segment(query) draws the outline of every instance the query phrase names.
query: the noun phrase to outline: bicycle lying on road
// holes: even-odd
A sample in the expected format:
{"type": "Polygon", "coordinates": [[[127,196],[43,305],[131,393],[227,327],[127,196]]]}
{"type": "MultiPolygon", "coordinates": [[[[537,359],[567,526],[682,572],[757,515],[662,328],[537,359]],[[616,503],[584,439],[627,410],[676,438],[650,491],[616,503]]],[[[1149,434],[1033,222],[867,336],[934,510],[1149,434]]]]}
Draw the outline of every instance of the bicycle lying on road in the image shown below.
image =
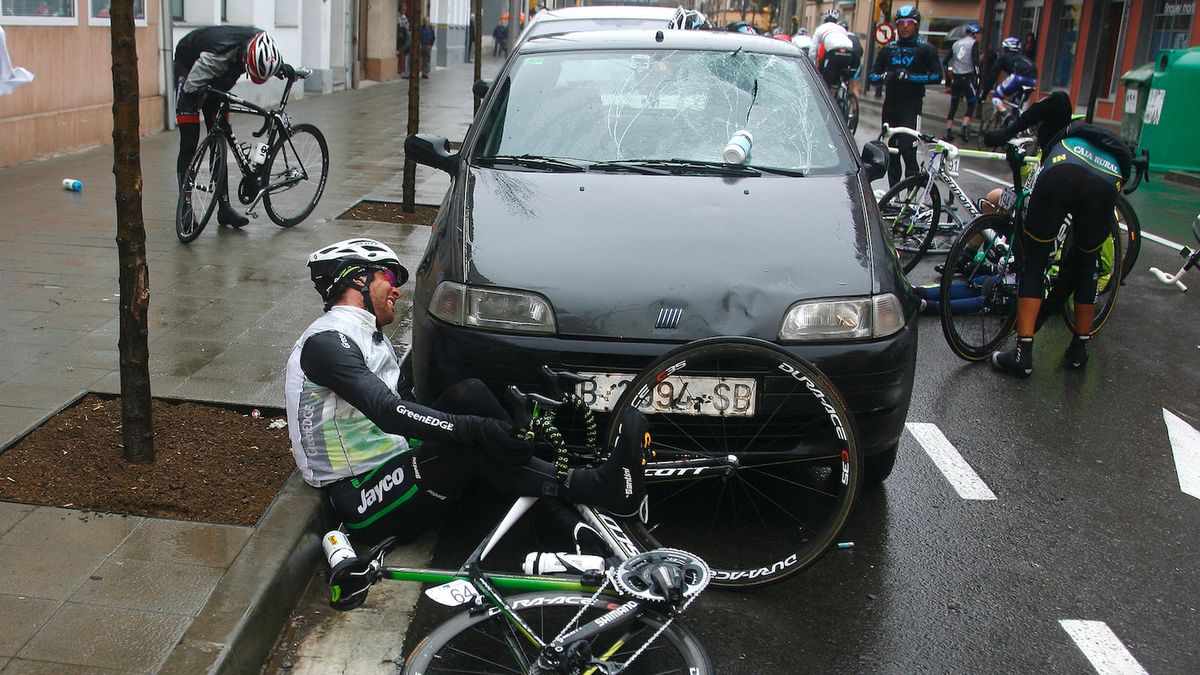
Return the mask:
{"type": "Polygon", "coordinates": [[[291,227],[303,221],[314,209],[324,190],[329,171],[329,154],[326,140],[318,129],[310,124],[292,124],[291,117],[285,110],[293,83],[312,74],[310,69],[297,69],[294,78],[288,78],[278,108],[267,110],[228,92],[210,88],[207,95],[220,97],[221,101],[208,135],[202,140],[182,179],[176,215],[176,232],[181,242],[189,243],[198,237],[212,216],[221,192],[227,189],[229,159],[231,155],[242,177],[238,184],[237,193],[239,201],[248,207],[245,212],[250,218],[257,218],[255,208],[261,200],[269,218],[281,227],[291,227]],[[229,122],[230,112],[250,114],[264,118],[262,127],[252,135],[256,138],[266,137],[265,142],[239,144],[229,122]]]}
{"type": "MultiPolygon", "coordinates": [[[[714,668],[693,632],[674,619],[709,583],[742,589],[783,580],[811,564],[833,545],[853,506],[861,480],[862,459],[852,421],[838,393],[815,367],[770,343],[750,338],[716,337],[689,343],[656,360],[617,392],[606,447],[616,447],[627,408],[648,411],[649,437],[645,467],[648,499],[639,516],[624,520],[587,505],[574,505],[582,521],[598,533],[608,551],[603,571],[551,576],[513,575],[482,570],[482,564],[511,526],[536,500],[520,497],[499,524],[456,571],[390,567],[383,560],[395,541],[384,541],[365,555],[332,564],[331,589],[335,601],[351,596],[365,598],[368,586],[384,579],[439,584],[426,593],[436,601],[466,608],[437,628],[412,651],[404,672],[500,672],[621,672],[636,661],[635,671],[709,673],[714,668]],[[687,389],[701,377],[713,379],[715,395],[693,398],[687,389]],[[722,406],[723,414],[715,417],[696,414],[701,406],[722,406]],[[505,596],[503,591],[526,591],[523,595],[505,596]]],[[[513,391],[515,398],[537,402],[529,429],[552,446],[557,468],[598,460],[589,449],[600,432],[580,392],[602,384],[584,374],[546,372],[576,389],[558,399],[513,391]],[[565,412],[574,408],[583,424],[566,426],[565,412]],[[569,443],[558,427],[571,434],[582,428],[584,438],[569,443]]]]}
{"type": "MultiPolygon", "coordinates": [[[[1194,251],[1185,246],[1180,251],[1181,256],[1188,259],[1175,274],[1169,275],[1155,266],[1148,269],[1164,284],[1174,284],[1183,292],[1187,292],[1187,286],[1182,283],[1181,279],[1187,271],[1200,265],[1200,248],[1194,251]]],[[[1198,242],[1200,242],[1200,215],[1193,221],[1193,233],[1198,242]]]]}

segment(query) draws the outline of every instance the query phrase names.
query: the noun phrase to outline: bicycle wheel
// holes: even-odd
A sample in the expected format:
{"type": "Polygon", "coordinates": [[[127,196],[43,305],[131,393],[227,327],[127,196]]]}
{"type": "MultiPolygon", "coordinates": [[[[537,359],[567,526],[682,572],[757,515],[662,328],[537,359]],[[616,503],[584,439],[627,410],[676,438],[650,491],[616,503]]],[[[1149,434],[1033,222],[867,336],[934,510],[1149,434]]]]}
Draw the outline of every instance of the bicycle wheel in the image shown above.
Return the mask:
{"type": "Polygon", "coordinates": [[[198,237],[210,219],[217,202],[218,191],[225,186],[227,168],[226,151],[227,144],[223,135],[210,133],[199,145],[184,175],[177,207],[175,222],[178,239],[184,243],[189,243],[198,237]]]}
{"type": "Polygon", "coordinates": [[[1117,200],[1115,209],[1117,222],[1120,229],[1122,248],[1121,281],[1123,284],[1133,269],[1140,251],[1140,247],[1142,239],[1139,219],[1132,205],[1124,194],[1119,194],[1117,200]]]}
{"type": "Polygon", "coordinates": [[[271,149],[267,164],[269,187],[263,201],[265,209],[271,220],[281,227],[291,227],[303,221],[314,209],[323,192],[328,175],[329,163],[328,146],[321,132],[314,126],[307,124],[293,126],[288,137],[279,139],[271,149]]]}
{"type": "Polygon", "coordinates": [[[1001,128],[1002,116],[998,114],[994,106],[990,103],[990,96],[985,100],[981,98],[980,106],[979,125],[979,129],[976,138],[976,144],[979,149],[984,150],[989,149],[984,142],[984,134],[989,131],[996,129],[1001,128]]]}
{"type": "MultiPolygon", "coordinates": [[[[930,244],[924,255],[945,255],[964,230],[965,226],[959,207],[951,208],[947,205],[942,207],[939,225],[930,241],[930,244]]],[[[952,201],[952,196],[947,203],[952,201]]]]}
{"type": "Polygon", "coordinates": [[[985,214],[973,220],[948,252],[941,279],[939,305],[942,329],[947,342],[956,355],[968,361],[980,361],[988,358],[1011,334],[1015,322],[1017,288],[1015,278],[1009,271],[1012,261],[1011,245],[1015,224],[1006,214],[985,214]]]}
{"type": "MultiPolygon", "coordinates": [[[[1100,257],[1097,263],[1098,291],[1095,310],[1090,333],[1095,334],[1102,328],[1110,317],[1116,302],[1122,279],[1113,271],[1125,269],[1122,249],[1115,244],[1122,241],[1123,230],[1114,222],[1110,237],[1102,247],[1100,257]]],[[[1061,312],[1068,327],[1072,332],[1079,333],[1078,325],[1075,319],[1073,297],[1061,302],[1061,312]]]]}
{"type": "Polygon", "coordinates": [[[615,405],[607,438],[612,448],[624,408],[635,407],[647,412],[653,459],[647,466],[648,518],[625,521],[626,532],[643,548],[675,547],[694,552],[711,566],[713,584],[729,587],[755,587],[782,580],[812,565],[834,542],[850,514],[860,486],[863,463],[853,423],[840,394],[815,367],[772,343],[751,338],[717,337],[691,342],[658,359],[629,382],[615,405]],[[723,469],[697,476],[693,468],[701,463],[723,469]]]}
{"type": "Polygon", "coordinates": [[[859,101],[857,96],[850,91],[847,96],[847,105],[846,116],[848,129],[852,135],[856,132],[859,122],[859,101]]]}
{"type": "MultiPolygon", "coordinates": [[[[444,673],[526,673],[537,657],[539,648],[526,637],[494,606],[485,611],[465,610],[452,617],[419,642],[401,669],[404,674],[444,673]]],[[[552,641],[582,608],[586,608],[577,625],[586,623],[619,606],[620,602],[610,597],[592,598],[591,594],[567,591],[520,594],[506,599],[513,611],[546,642],[552,641]]],[[[711,660],[696,634],[678,620],[670,624],[622,673],[688,673],[709,674],[715,672],[711,660]]],[[[591,653],[595,658],[614,664],[623,664],[663,626],[667,618],[647,611],[631,623],[602,633],[590,642],[591,653]]]]}
{"type": "Polygon", "coordinates": [[[878,202],[884,231],[889,233],[894,247],[899,257],[903,272],[907,274],[914,268],[929,248],[936,232],[935,224],[940,222],[942,210],[940,193],[930,174],[923,172],[903,180],[890,189],[878,202]]]}

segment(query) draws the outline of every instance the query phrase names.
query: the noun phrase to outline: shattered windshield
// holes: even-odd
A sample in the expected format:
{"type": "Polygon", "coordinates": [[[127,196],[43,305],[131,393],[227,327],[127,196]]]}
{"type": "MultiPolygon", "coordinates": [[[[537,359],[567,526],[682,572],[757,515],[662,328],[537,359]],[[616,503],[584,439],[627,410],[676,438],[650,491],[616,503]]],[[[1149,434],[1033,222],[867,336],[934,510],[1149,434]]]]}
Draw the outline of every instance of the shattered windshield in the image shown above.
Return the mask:
{"type": "Polygon", "coordinates": [[[782,169],[804,174],[854,171],[856,166],[827,108],[820,100],[816,82],[803,70],[801,58],[739,51],[634,50],[532,54],[520,58],[502,86],[501,99],[492,107],[472,157],[477,160],[493,157],[552,157],[588,163],[650,160],[722,163],[723,152],[737,130],[749,130],[753,140],[747,166],[782,169]]]}

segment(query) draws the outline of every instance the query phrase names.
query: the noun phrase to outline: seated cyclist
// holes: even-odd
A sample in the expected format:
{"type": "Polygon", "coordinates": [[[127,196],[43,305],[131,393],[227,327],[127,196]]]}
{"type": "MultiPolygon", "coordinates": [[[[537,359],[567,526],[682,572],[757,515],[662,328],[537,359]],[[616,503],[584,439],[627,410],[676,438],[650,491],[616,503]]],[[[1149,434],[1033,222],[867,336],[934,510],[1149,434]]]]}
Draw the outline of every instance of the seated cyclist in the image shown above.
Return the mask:
{"type": "Polygon", "coordinates": [[[986,80],[988,86],[983,88],[984,93],[999,81],[992,95],[992,103],[998,114],[1005,111],[1004,101],[1013,101],[1027,86],[1031,90],[1036,88],[1038,75],[1036,66],[1030,58],[1021,53],[1021,41],[1015,37],[1008,37],[1002,43],[1003,54],[993,66],[986,80]],[[1002,72],[1006,75],[1002,82],[999,79],[1002,72]]]}
{"type": "Polygon", "coordinates": [[[430,528],[445,509],[476,478],[507,495],[553,497],[598,506],[623,516],[636,512],[644,496],[642,456],[646,419],[634,410],[627,414],[621,439],[605,463],[594,469],[573,469],[560,481],[552,464],[532,456],[532,443],[514,437],[514,425],[503,407],[480,380],[466,380],[450,388],[429,407],[404,399],[397,393],[401,371],[394,348],[381,330],[393,321],[400,288],[409,275],[392,249],[371,239],[350,239],[319,249],[308,258],[312,281],[325,303],[325,312],[303,332],[290,354],[286,367],[285,399],[293,456],[305,482],[322,492],[354,542],[369,545],[392,535],[408,542],[430,528]]]}
{"type": "MultiPolygon", "coordinates": [[[[256,84],[263,84],[273,75],[283,78],[294,78],[294,70],[284,62],[282,54],[272,37],[260,29],[250,26],[221,25],[199,28],[190,32],[181,39],[175,50],[176,106],[180,143],[177,161],[177,172],[181,190],[184,175],[192,159],[199,140],[200,113],[204,114],[206,130],[213,126],[220,101],[215,97],[207,97],[205,88],[209,87],[226,92],[230,91],[244,73],[256,84]]],[[[218,188],[218,204],[217,219],[220,224],[243,227],[249,220],[232,208],[229,200],[227,181],[222,181],[218,188]]]]}
{"type": "Polygon", "coordinates": [[[854,44],[846,30],[838,24],[839,10],[832,8],[826,12],[822,24],[814,31],[809,51],[831,94],[836,93],[837,87],[857,70],[859,63],[854,52],[854,44]]]}
{"type": "Polygon", "coordinates": [[[1110,236],[1118,192],[1129,176],[1133,161],[1128,147],[1119,136],[1099,126],[1071,121],[1073,107],[1066,93],[1056,92],[1022,113],[1013,125],[984,134],[985,144],[997,147],[1024,130],[1037,125],[1037,141],[1043,152],[1043,167],[1029,197],[1023,228],[1013,246],[1019,272],[1015,348],[992,354],[992,366],[1004,373],[1027,378],[1032,372],[1033,337],[1045,292],[1044,274],[1055,238],[1064,222],[1071,224],[1073,246],[1063,254],[1057,283],[1068,285],[1074,296],[1076,330],[1064,358],[1068,367],[1081,368],[1086,364],[1098,289],[1097,265],[1104,242],[1110,236]]]}

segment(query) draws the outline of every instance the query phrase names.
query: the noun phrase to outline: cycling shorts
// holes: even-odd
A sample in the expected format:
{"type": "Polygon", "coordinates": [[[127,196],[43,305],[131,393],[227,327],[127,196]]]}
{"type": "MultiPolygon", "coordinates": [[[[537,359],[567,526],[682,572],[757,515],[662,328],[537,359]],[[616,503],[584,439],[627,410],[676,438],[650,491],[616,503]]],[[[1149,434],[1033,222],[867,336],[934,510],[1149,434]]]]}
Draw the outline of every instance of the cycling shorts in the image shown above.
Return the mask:
{"type": "Polygon", "coordinates": [[[826,53],[820,67],[820,71],[828,87],[835,87],[852,76],[858,64],[852,51],[846,48],[840,48],[826,53]]]}
{"type": "Polygon", "coordinates": [[[199,124],[201,111],[203,112],[206,123],[211,125],[216,115],[220,102],[214,97],[207,97],[203,91],[199,91],[188,94],[184,92],[184,87],[187,77],[187,72],[181,75],[177,74],[176,87],[176,118],[177,124],[199,124]]]}
{"type": "Polygon", "coordinates": [[[951,82],[950,89],[952,98],[964,98],[971,107],[977,102],[977,95],[974,76],[969,74],[958,75],[956,74],[951,82]]]}
{"type": "Polygon", "coordinates": [[[996,88],[993,95],[994,98],[1006,99],[1010,99],[1021,91],[1023,87],[1029,87],[1031,91],[1036,87],[1037,82],[1037,78],[1024,77],[1017,75],[1008,75],[996,88]]]}

